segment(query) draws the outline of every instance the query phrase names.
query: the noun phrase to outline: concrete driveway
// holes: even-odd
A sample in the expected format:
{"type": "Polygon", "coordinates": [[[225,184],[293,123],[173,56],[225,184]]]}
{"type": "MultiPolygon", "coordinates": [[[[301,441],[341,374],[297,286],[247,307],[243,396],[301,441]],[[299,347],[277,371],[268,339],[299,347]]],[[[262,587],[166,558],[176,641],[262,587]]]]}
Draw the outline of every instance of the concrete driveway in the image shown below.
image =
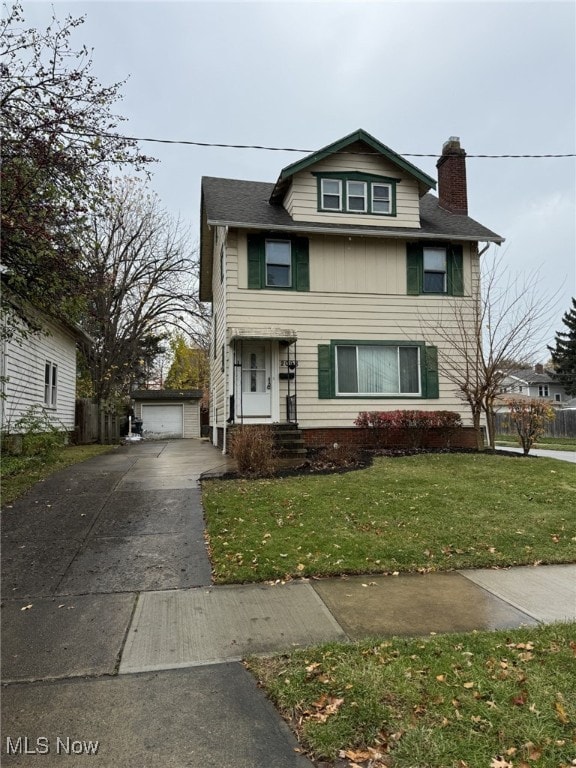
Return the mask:
{"type": "Polygon", "coordinates": [[[297,742],[241,664],[235,663],[118,676],[118,669],[129,627],[140,600],[150,591],[169,593],[211,585],[211,569],[206,549],[198,480],[200,473],[226,469],[228,460],[204,440],[134,443],[52,475],[2,512],[2,673],[2,766],[46,766],[79,764],[66,755],[86,755],[98,744],[88,763],[101,768],[199,768],[212,765],[221,768],[304,768],[311,765],[294,751],[297,742]]]}

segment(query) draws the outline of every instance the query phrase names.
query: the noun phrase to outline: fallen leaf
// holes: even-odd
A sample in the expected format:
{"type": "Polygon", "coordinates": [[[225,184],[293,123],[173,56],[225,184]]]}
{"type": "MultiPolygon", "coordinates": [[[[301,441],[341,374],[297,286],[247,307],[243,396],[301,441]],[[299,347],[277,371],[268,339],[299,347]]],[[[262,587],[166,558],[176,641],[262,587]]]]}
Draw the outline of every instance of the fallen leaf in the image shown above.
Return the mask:
{"type": "Polygon", "coordinates": [[[513,768],[513,764],[501,756],[498,755],[490,761],[490,768],[513,768]]]}
{"type": "Polygon", "coordinates": [[[475,684],[473,683],[475,682],[465,682],[463,685],[464,688],[469,689],[473,688],[475,684]]]}
{"type": "Polygon", "coordinates": [[[564,708],[562,703],[560,701],[556,701],[554,706],[556,713],[558,719],[561,723],[566,724],[569,722],[569,718],[564,708]]]}

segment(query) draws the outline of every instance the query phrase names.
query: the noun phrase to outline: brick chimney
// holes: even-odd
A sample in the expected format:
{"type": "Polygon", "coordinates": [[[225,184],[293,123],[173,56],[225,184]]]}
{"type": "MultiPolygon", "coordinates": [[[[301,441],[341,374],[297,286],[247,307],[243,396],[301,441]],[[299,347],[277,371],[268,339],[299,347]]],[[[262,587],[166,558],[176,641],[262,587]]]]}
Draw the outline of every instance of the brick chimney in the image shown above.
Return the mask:
{"type": "Polygon", "coordinates": [[[466,155],[465,150],[461,148],[459,137],[453,137],[443,144],[442,154],[437,162],[438,176],[438,192],[439,202],[441,206],[452,213],[468,215],[466,169],[466,155]]]}
{"type": "Polygon", "coordinates": [[[536,364],[535,367],[535,373],[539,374],[543,374],[545,373],[544,368],[545,367],[541,364],[536,364]]]}

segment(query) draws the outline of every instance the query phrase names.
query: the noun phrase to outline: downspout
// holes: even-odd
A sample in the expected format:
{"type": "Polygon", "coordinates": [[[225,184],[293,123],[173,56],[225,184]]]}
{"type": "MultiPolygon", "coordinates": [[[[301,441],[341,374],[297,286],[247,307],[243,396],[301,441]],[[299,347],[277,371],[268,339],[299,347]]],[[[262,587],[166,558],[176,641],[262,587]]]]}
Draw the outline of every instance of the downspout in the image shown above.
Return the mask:
{"type": "Polygon", "coordinates": [[[228,356],[227,333],[228,324],[227,309],[227,248],[228,226],[224,226],[224,231],[222,249],[223,247],[222,269],[223,273],[222,286],[224,294],[223,299],[223,313],[224,321],[223,325],[224,337],[224,341],[223,345],[224,349],[224,407],[223,432],[223,443],[222,452],[225,456],[227,449],[227,426],[229,413],[228,378],[229,374],[228,369],[228,356]]]}

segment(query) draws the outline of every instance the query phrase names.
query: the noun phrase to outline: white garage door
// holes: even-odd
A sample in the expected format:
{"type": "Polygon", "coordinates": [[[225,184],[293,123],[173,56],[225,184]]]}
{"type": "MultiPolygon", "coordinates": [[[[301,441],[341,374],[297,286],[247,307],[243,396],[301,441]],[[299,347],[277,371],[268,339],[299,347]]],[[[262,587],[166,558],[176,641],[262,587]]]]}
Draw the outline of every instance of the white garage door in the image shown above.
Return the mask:
{"type": "Polygon", "coordinates": [[[171,438],[183,438],[183,406],[181,405],[143,405],[142,410],[143,428],[145,437],[150,438],[164,439],[171,438]]]}

